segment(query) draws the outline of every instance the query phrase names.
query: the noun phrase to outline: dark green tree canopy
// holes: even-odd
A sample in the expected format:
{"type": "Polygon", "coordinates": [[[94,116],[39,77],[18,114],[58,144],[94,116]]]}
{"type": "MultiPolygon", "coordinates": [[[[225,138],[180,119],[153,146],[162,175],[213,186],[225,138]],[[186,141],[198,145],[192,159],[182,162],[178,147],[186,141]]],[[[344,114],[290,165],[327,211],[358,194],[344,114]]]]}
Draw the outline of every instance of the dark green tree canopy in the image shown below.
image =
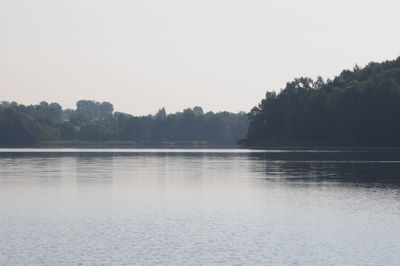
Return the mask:
{"type": "Polygon", "coordinates": [[[181,112],[167,115],[165,108],[161,108],[155,116],[135,116],[118,112],[113,113],[113,105],[107,102],[100,103],[94,101],[82,100],[77,102],[76,110],[70,109],[62,110],[61,106],[55,103],[42,102],[38,105],[24,106],[16,103],[0,102],[0,146],[36,146],[45,141],[84,141],[95,142],[118,141],[128,141],[140,143],[156,143],[180,141],[203,141],[219,145],[235,145],[237,139],[245,136],[248,124],[248,119],[245,113],[234,114],[225,112],[215,114],[211,112],[204,115],[201,107],[188,108],[181,112]]]}
{"type": "Polygon", "coordinates": [[[267,92],[265,97],[258,106],[254,107],[249,113],[250,123],[247,136],[243,143],[250,146],[290,145],[317,146],[400,146],[400,56],[398,59],[381,63],[371,63],[363,68],[355,66],[353,70],[344,70],[339,76],[325,82],[320,77],[315,80],[308,78],[299,78],[287,83],[286,87],[278,93],[272,92],[267,92]]]}
{"type": "Polygon", "coordinates": [[[76,107],[76,112],[75,112],[77,116],[82,116],[82,117],[90,120],[108,118],[112,116],[113,110],[113,106],[111,103],[107,102],[102,102],[102,103],[94,101],[88,100],[81,100],[76,103],[77,109],[76,107]]]}

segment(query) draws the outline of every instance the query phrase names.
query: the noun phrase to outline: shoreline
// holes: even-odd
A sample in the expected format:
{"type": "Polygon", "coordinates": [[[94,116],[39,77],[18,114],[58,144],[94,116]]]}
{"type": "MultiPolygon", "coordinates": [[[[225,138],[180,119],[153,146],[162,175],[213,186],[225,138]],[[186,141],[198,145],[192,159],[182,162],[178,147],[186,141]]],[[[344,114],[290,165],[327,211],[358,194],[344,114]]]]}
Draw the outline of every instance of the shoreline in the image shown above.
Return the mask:
{"type": "Polygon", "coordinates": [[[262,146],[250,146],[234,144],[222,144],[210,143],[206,141],[175,141],[145,142],[123,141],[110,141],[100,142],[78,141],[47,141],[34,146],[0,146],[0,149],[61,149],[65,148],[78,149],[245,149],[252,150],[275,151],[303,151],[307,152],[314,151],[389,151],[400,151],[400,147],[389,147],[381,146],[379,147],[357,146],[288,146],[282,145],[262,146]]]}

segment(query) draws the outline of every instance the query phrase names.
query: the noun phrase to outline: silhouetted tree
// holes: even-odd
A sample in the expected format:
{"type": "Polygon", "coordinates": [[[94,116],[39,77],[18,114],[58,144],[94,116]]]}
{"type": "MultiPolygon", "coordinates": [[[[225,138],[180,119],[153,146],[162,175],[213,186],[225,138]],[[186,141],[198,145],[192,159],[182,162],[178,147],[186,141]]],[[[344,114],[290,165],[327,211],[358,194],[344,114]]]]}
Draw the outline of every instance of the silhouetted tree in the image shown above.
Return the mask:
{"type": "Polygon", "coordinates": [[[250,146],[269,145],[312,145],[335,146],[400,146],[400,58],[382,63],[371,63],[363,68],[355,66],[353,71],[345,70],[338,76],[325,82],[320,77],[314,81],[309,78],[300,78],[287,83],[286,87],[277,94],[273,92],[267,92],[265,97],[260,104],[252,109],[249,114],[250,123],[247,135],[243,143],[250,146]]]}

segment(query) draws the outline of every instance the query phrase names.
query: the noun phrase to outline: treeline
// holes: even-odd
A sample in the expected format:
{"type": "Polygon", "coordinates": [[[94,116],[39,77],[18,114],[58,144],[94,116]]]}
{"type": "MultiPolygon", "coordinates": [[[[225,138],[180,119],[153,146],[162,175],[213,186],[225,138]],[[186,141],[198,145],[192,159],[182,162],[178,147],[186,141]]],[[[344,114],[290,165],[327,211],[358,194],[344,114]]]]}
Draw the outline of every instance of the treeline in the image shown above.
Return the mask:
{"type": "Polygon", "coordinates": [[[356,66],[352,71],[346,70],[332,80],[328,79],[326,83],[320,76],[316,81],[309,78],[300,78],[288,83],[285,88],[278,93],[272,92],[267,92],[265,97],[258,106],[253,108],[249,114],[250,123],[247,135],[241,142],[248,146],[271,146],[275,145],[298,146],[400,146],[400,56],[398,59],[381,63],[371,63],[363,68],[356,66]]]}
{"type": "Polygon", "coordinates": [[[63,109],[59,104],[43,102],[37,105],[26,106],[12,102],[0,102],[0,147],[31,147],[40,146],[47,142],[110,142],[115,141],[135,143],[139,146],[144,145],[158,145],[163,142],[187,142],[200,141],[212,146],[232,146],[236,144],[236,140],[245,136],[248,126],[248,118],[246,113],[212,112],[203,113],[202,107],[189,108],[173,114],[167,114],[164,108],[160,109],[156,115],[136,116],[114,111],[112,103],[81,100],[77,102],[76,109],[63,109]]]}

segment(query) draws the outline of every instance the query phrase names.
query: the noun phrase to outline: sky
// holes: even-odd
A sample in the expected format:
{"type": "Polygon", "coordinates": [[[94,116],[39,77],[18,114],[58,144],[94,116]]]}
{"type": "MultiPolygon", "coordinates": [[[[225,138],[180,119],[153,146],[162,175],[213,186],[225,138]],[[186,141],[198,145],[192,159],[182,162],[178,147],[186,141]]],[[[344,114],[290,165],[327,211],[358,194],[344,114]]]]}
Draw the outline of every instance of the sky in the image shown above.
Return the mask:
{"type": "Polygon", "coordinates": [[[23,104],[36,104],[41,101],[58,102],[65,108],[74,108],[77,100],[84,99],[112,102],[115,110],[136,115],[154,114],[163,106],[169,114],[189,107],[202,106],[205,111],[248,111],[260,102],[267,91],[279,91],[289,81],[302,76],[331,78],[339,74],[344,69],[352,69],[356,64],[363,66],[372,61],[379,62],[400,57],[400,20],[398,16],[400,0],[330,0],[279,0],[204,0],[200,1],[180,0],[148,0],[144,1],[124,0],[34,0],[0,0],[0,101],[16,101],[23,104]]]}

